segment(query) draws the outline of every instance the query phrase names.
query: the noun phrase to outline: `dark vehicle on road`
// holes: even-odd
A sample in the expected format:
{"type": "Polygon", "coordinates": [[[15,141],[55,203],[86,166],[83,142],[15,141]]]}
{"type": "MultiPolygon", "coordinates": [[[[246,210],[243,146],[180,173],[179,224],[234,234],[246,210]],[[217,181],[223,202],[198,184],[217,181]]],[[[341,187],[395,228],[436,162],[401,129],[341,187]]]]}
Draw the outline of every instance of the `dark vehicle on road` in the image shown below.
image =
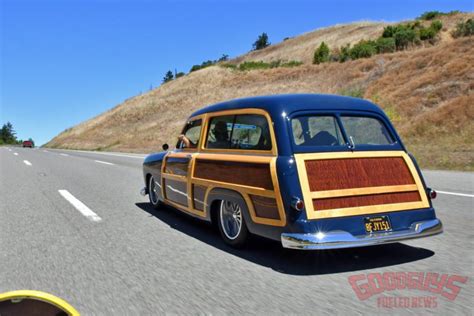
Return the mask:
{"type": "Polygon", "coordinates": [[[225,242],[233,246],[242,246],[250,233],[281,241],[283,247],[301,249],[327,249],[366,246],[434,235],[442,232],[442,223],[436,216],[431,201],[436,193],[427,187],[415,160],[407,151],[388,118],[378,106],[362,99],[330,95],[309,95],[282,95],[237,99],[206,107],[192,114],[186,123],[175,149],[171,151],[164,145],[164,152],[149,155],[144,161],[143,172],[145,183],[142,194],[148,194],[150,202],[155,208],[167,204],[195,217],[217,224],[225,242]]]}
{"type": "Polygon", "coordinates": [[[26,148],[25,147],[33,148],[34,146],[33,142],[28,140],[27,141],[23,141],[22,146],[22,147],[26,148]]]}

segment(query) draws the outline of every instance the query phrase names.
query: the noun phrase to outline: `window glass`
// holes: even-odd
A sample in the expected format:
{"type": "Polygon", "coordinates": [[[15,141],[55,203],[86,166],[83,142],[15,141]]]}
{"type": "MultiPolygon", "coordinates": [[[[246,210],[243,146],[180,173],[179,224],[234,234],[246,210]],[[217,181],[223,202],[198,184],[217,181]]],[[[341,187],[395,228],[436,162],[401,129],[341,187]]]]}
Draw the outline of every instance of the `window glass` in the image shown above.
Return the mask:
{"type": "Polygon", "coordinates": [[[230,149],[230,135],[232,130],[233,123],[235,116],[233,115],[226,116],[214,117],[210,120],[207,141],[206,148],[215,149],[230,149]]]}
{"type": "Polygon", "coordinates": [[[271,150],[271,141],[269,129],[266,117],[261,115],[237,115],[235,121],[233,128],[231,140],[231,148],[236,149],[261,150],[271,150]]]}
{"type": "Polygon", "coordinates": [[[331,116],[304,116],[292,119],[292,128],[294,141],[296,145],[309,146],[339,146],[344,144],[344,142],[340,128],[335,117],[331,116]]]}
{"type": "Polygon", "coordinates": [[[348,138],[349,137],[352,137],[352,141],[354,142],[354,145],[360,144],[361,145],[386,145],[391,144],[394,142],[391,136],[383,123],[379,120],[375,118],[370,117],[354,116],[342,116],[341,119],[348,138]]]}
{"type": "Polygon", "coordinates": [[[201,130],[202,124],[202,119],[192,121],[188,122],[184,128],[182,133],[187,140],[183,139],[178,141],[177,148],[197,148],[200,137],[201,130]]]}
{"type": "Polygon", "coordinates": [[[211,118],[209,125],[208,135],[206,143],[206,148],[213,149],[232,149],[255,150],[271,150],[271,141],[269,128],[265,116],[259,115],[230,115],[228,116],[221,116],[211,118]]]}

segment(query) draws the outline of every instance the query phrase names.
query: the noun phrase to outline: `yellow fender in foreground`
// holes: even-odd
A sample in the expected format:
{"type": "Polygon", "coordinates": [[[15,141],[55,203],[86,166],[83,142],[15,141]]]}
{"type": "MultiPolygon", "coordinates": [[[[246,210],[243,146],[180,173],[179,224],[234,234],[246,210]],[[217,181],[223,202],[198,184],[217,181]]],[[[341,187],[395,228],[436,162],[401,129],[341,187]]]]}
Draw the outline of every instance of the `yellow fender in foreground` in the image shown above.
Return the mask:
{"type": "Polygon", "coordinates": [[[71,316],[80,316],[79,312],[73,307],[68,303],[62,299],[51,294],[39,291],[29,290],[18,290],[4,293],[0,293],[0,307],[1,303],[9,300],[13,302],[19,302],[25,299],[35,300],[44,302],[54,306],[58,308],[66,313],[71,316]]]}

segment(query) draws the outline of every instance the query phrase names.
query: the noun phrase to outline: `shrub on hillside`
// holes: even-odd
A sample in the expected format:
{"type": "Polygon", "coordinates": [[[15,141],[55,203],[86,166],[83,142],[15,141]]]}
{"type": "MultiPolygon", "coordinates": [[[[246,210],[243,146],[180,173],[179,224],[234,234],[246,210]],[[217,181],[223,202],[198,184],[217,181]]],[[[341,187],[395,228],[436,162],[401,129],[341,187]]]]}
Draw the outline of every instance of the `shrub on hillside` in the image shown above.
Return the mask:
{"type": "Polygon", "coordinates": [[[341,47],[339,51],[340,51],[339,58],[339,62],[344,62],[350,60],[350,44],[348,44],[346,45],[341,47]]]}
{"type": "Polygon", "coordinates": [[[474,19],[468,19],[467,21],[458,23],[452,35],[455,37],[469,36],[474,35],[474,19]]]}
{"type": "Polygon", "coordinates": [[[428,12],[424,12],[418,19],[425,20],[431,20],[437,17],[444,15],[446,15],[447,14],[439,11],[426,11],[428,12]]]}
{"type": "Polygon", "coordinates": [[[390,37],[380,37],[376,40],[375,44],[377,53],[381,54],[394,52],[396,49],[395,41],[394,38],[390,37]]]}
{"type": "Polygon", "coordinates": [[[361,58],[368,58],[377,53],[377,50],[376,45],[374,41],[366,41],[362,40],[356,44],[351,48],[349,53],[351,58],[353,60],[361,58]]]}
{"type": "Polygon", "coordinates": [[[175,76],[176,79],[181,77],[185,76],[185,73],[183,72],[178,72],[175,76]]]}
{"type": "Polygon", "coordinates": [[[220,64],[221,67],[231,69],[237,69],[237,65],[235,64],[227,63],[224,63],[220,64]]]}
{"type": "Polygon", "coordinates": [[[313,58],[313,64],[318,64],[329,61],[329,56],[330,52],[329,48],[325,42],[322,42],[319,47],[315,50],[313,58]]]}
{"type": "Polygon", "coordinates": [[[199,65],[193,65],[190,71],[191,72],[195,71],[211,66],[215,64],[217,62],[214,60],[208,60],[203,62],[199,65]]]}
{"type": "Polygon", "coordinates": [[[338,94],[346,96],[361,98],[363,98],[365,91],[363,88],[359,87],[348,87],[350,88],[345,88],[340,90],[338,93],[338,94]]]}
{"type": "Polygon", "coordinates": [[[295,67],[299,66],[303,64],[303,62],[295,60],[290,60],[290,61],[283,63],[280,64],[280,67],[295,67]]]}
{"type": "Polygon", "coordinates": [[[417,38],[417,35],[414,29],[413,29],[409,27],[405,26],[403,27],[399,27],[393,35],[395,42],[396,47],[398,50],[402,50],[407,48],[409,44],[411,44],[415,42],[417,38]]]}
{"type": "Polygon", "coordinates": [[[431,28],[432,28],[437,32],[438,32],[442,29],[443,25],[441,21],[437,20],[436,20],[431,23],[431,28]]]}
{"type": "Polygon", "coordinates": [[[430,28],[423,28],[419,30],[419,36],[421,40],[428,40],[433,39],[436,35],[437,34],[435,30],[433,28],[429,27],[430,28]]]}
{"type": "Polygon", "coordinates": [[[244,71],[262,69],[269,69],[273,67],[270,65],[272,64],[261,61],[248,61],[240,64],[239,63],[238,70],[244,71]]]}

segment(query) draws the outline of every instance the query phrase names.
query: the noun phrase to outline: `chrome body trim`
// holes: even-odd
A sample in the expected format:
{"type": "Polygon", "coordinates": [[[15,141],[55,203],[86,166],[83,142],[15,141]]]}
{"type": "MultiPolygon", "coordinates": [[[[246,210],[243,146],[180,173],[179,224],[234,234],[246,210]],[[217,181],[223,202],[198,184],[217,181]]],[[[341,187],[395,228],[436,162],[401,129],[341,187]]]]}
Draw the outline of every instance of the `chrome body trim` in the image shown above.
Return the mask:
{"type": "Polygon", "coordinates": [[[409,229],[400,231],[393,231],[381,233],[359,235],[355,236],[345,231],[339,231],[319,232],[315,234],[291,233],[283,233],[281,236],[282,247],[288,248],[306,250],[320,250],[359,247],[369,246],[396,242],[404,240],[425,237],[442,233],[443,229],[442,222],[438,219],[426,220],[428,221],[415,222],[410,225],[409,229]]]}

